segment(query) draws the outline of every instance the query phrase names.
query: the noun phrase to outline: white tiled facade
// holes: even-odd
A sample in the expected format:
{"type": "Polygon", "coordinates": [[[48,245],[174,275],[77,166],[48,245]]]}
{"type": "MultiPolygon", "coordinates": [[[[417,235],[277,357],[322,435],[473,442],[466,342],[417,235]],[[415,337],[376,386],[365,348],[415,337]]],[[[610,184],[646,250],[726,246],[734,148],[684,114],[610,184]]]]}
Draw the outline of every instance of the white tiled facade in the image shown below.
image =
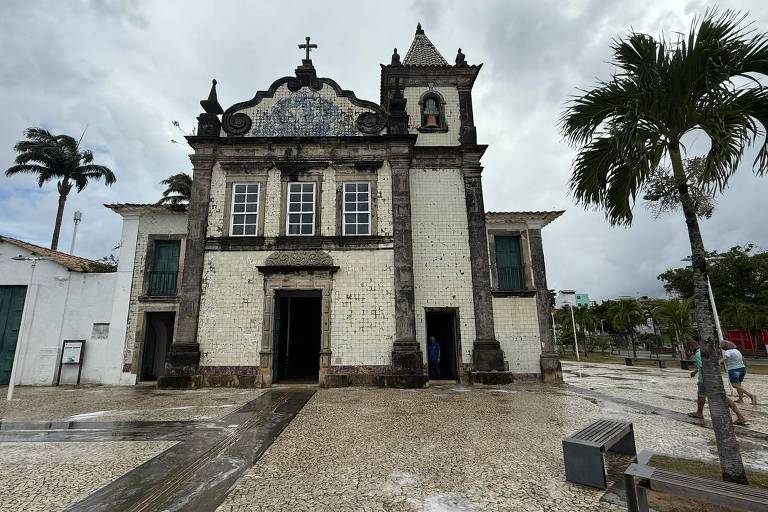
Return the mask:
{"type": "Polygon", "coordinates": [[[541,345],[536,303],[535,297],[494,297],[493,302],[495,330],[510,371],[514,373],[521,373],[536,374],[540,373],[540,365],[541,345]]]}
{"type": "Polygon", "coordinates": [[[426,350],[425,307],[459,307],[463,363],[470,363],[472,346],[475,337],[475,330],[469,246],[468,222],[465,204],[464,185],[461,171],[457,169],[411,169],[410,174],[416,324],[416,335],[422,346],[422,350],[426,350]]]}

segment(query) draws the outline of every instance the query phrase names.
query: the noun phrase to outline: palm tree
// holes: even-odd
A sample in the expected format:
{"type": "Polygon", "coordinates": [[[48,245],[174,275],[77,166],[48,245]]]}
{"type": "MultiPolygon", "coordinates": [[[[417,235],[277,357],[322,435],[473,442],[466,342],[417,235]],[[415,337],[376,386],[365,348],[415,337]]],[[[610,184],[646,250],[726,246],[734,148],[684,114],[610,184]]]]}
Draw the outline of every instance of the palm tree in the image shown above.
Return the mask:
{"type": "Polygon", "coordinates": [[[611,318],[611,323],[620,330],[624,331],[632,346],[633,357],[637,358],[634,327],[644,322],[645,319],[642,308],[639,303],[631,299],[621,299],[613,305],[609,311],[611,318]]]}
{"type": "Polygon", "coordinates": [[[655,314],[670,330],[674,332],[680,357],[683,358],[685,354],[684,345],[684,341],[692,338],[691,316],[691,312],[693,308],[693,303],[692,299],[686,299],[682,300],[670,300],[660,302],[654,309],[655,314]]]}
{"type": "Polygon", "coordinates": [[[103,178],[106,185],[111,185],[117,181],[112,171],[107,167],[93,163],[93,153],[89,150],[79,150],[80,141],[66,134],[54,135],[43,128],[27,128],[24,133],[26,140],[19,141],[13,148],[18,154],[13,165],[6,170],[6,176],[23,173],[36,174],[40,188],[49,181],[56,179],[59,196],[57,212],[51,244],[51,249],[57,249],[64,208],[68,196],[73,186],[79,194],[91,180],[99,180],[103,178]]]}
{"type": "MultiPolygon", "coordinates": [[[[673,42],[638,33],[616,40],[613,46],[613,63],[618,69],[610,80],[599,82],[595,88],[574,99],[563,115],[561,127],[563,134],[578,150],[571,180],[571,190],[576,200],[583,205],[604,209],[611,224],[631,224],[633,203],[644,188],[648,175],[668,160],[676,184],[689,235],[695,288],[694,303],[703,361],[703,376],[724,479],[728,481],[747,482],[718,367],[717,337],[707,291],[707,268],[704,246],[689,188],[696,185],[722,192],[735,171],[746,149],[762,136],[768,123],[768,89],[762,83],[768,73],[768,35],[754,32],[744,21],[746,16],[730,11],[721,13],[710,9],[701,20],[695,20],[687,36],[682,34],[673,42]],[[683,164],[684,138],[693,132],[706,136],[710,143],[702,176],[687,175],[683,164]]],[[[768,144],[762,142],[753,166],[757,174],[768,172],[768,144]]]]}
{"type": "Polygon", "coordinates": [[[178,205],[188,203],[191,195],[192,179],[190,175],[185,173],[179,173],[170,176],[159,183],[166,185],[166,189],[162,192],[162,198],[158,201],[157,205],[178,205]]]}
{"type": "Polygon", "coordinates": [[[574,315],[576,322],[582,333],[582,338],[584,341],[584,352],[585,358],[588,354],[588,334],[594,331],[598,322],[597,318],[594,313],[588,306],[585,305],[574,308],[574,315]]]}

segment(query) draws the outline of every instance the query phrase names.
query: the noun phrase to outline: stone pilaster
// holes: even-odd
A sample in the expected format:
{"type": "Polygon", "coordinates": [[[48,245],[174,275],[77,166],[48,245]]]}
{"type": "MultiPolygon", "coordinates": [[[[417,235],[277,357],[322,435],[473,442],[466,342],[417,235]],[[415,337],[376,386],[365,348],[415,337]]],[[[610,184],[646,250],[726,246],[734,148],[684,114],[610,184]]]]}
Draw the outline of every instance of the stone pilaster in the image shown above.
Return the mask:
{"type": "Polygon", "coordinates": [[[458,88],[459,97],[460,119],[461,123],[460,128],[460,143],[463,145],[475,145],[477,142],[476,128],[474,124],[473,113],[471,89],[471,85],[458,88]]]}
{"type": "Polygon", "coordinates": [[[412,236],[409,169],[410,165],[410,146],[392,148],[400,153],[390,156],[390,163],[392,170],[392,200],[394,264],[395,316],[395,339],[393,344],[392,363],[394,373],[383,377],[383,385],[395,387],[422,387],[425,383],[423,360],[420,345],[416,338],[412,236]]]}
{"type": "Polygon", "coordinates": [[[193,176],[191,196],[188,208],[188,226],[181,286],[179,296],[178,319],[173,341],[166,359],[165,375],[158,380],[157,387],[193,387],[196,383],[200,357],[199,345],[197,341],[197,333],[208,213],[212,170],[214,163],[215,144],[202,144],[195,147],[196,153],[191,156],[193,167],[193,176]]]}
{"type": "Polygon", "coordinates": [[[477,372],[504,371],[504,363],[503,352],[495,335],[486,225],[481,179],[482,168],[477,161],[465,166],[463,171],[468,222],[470,257],[476,337],[473,346],[473,370],[477,372]]]}
{"type": "Polygon", "coordinates": [[[536,293],[537,312],[542,349],[540,362],[543,381],[548,383],[563,382],[562,372],[558,354],[554,348],[554,335],[551,320],[551,309],[546,278],[546,274],[541,229],[530,229],[528,233],[531,253],[531,262],[536,293]]]}

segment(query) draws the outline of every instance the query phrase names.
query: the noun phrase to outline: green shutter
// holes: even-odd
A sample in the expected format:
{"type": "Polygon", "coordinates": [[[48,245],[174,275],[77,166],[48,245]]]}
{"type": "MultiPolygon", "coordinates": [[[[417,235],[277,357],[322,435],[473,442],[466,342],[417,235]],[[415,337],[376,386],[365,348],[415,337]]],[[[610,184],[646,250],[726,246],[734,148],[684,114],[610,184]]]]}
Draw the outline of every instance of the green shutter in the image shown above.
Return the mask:
{"type": "Polygon", "coordinates": [[[13,363],[14,355],[18,338],[24,306],[26,293],[26,286],[0,286],[0,385],[5,385],[9,384],[13,363]]]}
{"type": "Polygon", "coordinates": [[[523,270],[520,237],[518,236],[497,236],[494,238],[495,248],[497,273],[498,281],[498,288],[501,290],[520,290],[524,288],[523,270]]]}
{"type": "Polygon", "coordinates": [[[176,295],[179,264],[180,246],[180,240],[154,240],[153,262],[149,277],[149,294],[156,296],[167,296],[176,295]]]}

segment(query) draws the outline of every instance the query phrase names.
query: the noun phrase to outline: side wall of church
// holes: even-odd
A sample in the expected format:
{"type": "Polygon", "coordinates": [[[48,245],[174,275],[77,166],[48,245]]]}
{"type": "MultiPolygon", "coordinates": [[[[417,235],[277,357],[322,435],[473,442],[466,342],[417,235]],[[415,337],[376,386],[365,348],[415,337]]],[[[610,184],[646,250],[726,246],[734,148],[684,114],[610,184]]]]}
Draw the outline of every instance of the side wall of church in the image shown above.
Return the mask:
{"type": "MultiPolygon", "coordinates": [[[[152,213],[140,215],[137,235],[130,298],[123,358],[123,363],[127,365],[132,363],[135,348],[140,309],[138,298],[145,293],[144,289],[147,266],[147,260],[150,235],[178,235],[186,237],[187,229],[187,214],[169,214],[152,213]]],[[[137,372],[139,368],[132,368],[133,373],[137,372]]],[[[180,275],[177,282],[181,282],[180,275]]]]}
{"type": "Polygon", "coordinates": [[[416,336],[422,346],[422,350],[426,351],[426,327],[425,308],[459,308],[462,361],[467,364],[471,363],[472,344],[475,338],[475,328],[467,218],[463,178],[460,169],[411,169],[410,173],[414,279],[415,295],[416,336]]]}
{"type": "Polygon", "coordinates": [[[418,129],[421,124],[421,106],[419,102],[424,93],[431,91],[429,87],[414,87],[405,87],[403,94],[407,101],[406,110],[409,116],[409,133],[418,135],[416,146],[455,146],[460,144],[460,130],[461,124],[458,88],[448,86],[433,86],[431,90],[441,95],[444,101],[444,112],[447,131],[439,132],[421,133],[418,129]]]}
{"type": "Polygon", "coordinates": [[[495,327],[495,331],[504,353],[510,371],[516,374],[540,374],[540,365],[541,345],[536,303],[536,297],[493,297],[493,304],[495,327]]]}

